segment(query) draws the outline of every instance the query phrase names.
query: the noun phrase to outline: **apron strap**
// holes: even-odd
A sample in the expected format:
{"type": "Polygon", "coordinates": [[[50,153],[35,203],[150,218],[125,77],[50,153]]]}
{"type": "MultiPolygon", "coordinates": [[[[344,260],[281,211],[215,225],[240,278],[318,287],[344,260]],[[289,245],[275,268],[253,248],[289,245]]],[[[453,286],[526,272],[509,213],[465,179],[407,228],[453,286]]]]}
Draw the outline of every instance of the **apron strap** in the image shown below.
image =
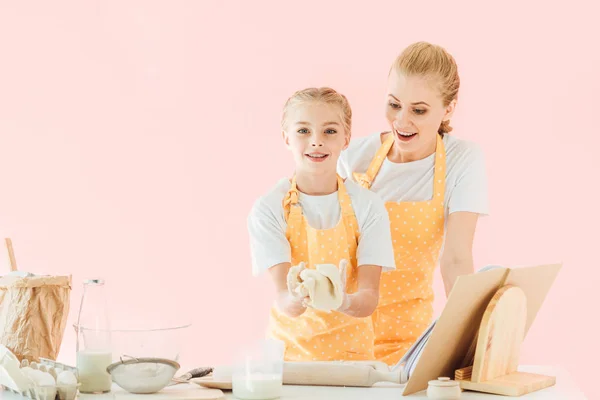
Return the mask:
{"type": "MultiPolygon", "coordinates": [[[[434,166],[434,187],[433,200],[437,201],[444,202],[445,190],[446,158],[446,154],[442,136],[438,134],[436,141],[436,148],[434,166]]],[[[370,188],[394,142],[394,138],[391,134],[382,144],[376,153],[367,170],[366,173],[360,173],[354,172],[353,176],[360,185],[370,190],[370,188]]]]}
{"type": "Polygon", "coordinates": [[[370,188],[382,165],[393,145],[394,141],[393,135],[390,135],[382,144],[379,148],[371,162],[366,172],[367,173],[353,173],[353,176],[358,183],[366,189],[370,189],[370,188]]]}
{"type": "Polygon", "coordinates": [[[288,227],[286,231],[286,235],[289,241],[290,229],[292,227],[300,227],[302,222],[302,212],[301,207],[299,203],[299,196],[296,183],[296,179],[295,175],[292,179],[290,188],[283,200],[283,207],[285,219],[288,227]]]}
{"type": "MultiPolygon", "coordinates": [[[[299,201],[299,195],[296,182],[296,177],[294,176],[291,181],[291,186],[283,200],[283,206],[285,219],[288,225],[288,231],[291,226],[301,227],[302,217],[302,210],[299,201]]],[[[350,197],[345,186],[344,181],[338,174],[337,176],[338,188],[338,196],[342,217],[346,226],[350,221],[352,225],[356,223],[356,219],[355,214],[350,197]]]]}
{"type": "MultiPolygon", "coordinates": [[[[289,223],[288,219],[294,216],[301,216],[302,214],[301,206],[299,204],[299,195],[296,183],[296,177],[294,176],[291,181],[291,186],[283,200],[283,206],[286,222],[289,223]]],[[[343,178],[337,175],[338,191],[338,197],[342,214],[343,215],[355,215],[352,205],[350,197],[346,189],[343,178]]]]}
{"type": "Polygon", "coordinates": [[[443,204],[445,195],[446,161],[446,154],[442,136],[438,134],[437,139],[434,167],[434,189],[433,197],[434,201],[438,201],[443,204]]]}
{"type": "Polygon", "coordinates": [[[350,247],[357,246],[360,236],[358,221],[355,214],[350,197],[348,193],[343,179],[338,174],[338,192],[339,202],[342,213],[342,218],[346,234],[346,241],[350,247]]]}
{"type": "Polygon", "coordinates": [[[341,211],[343,216],[355,216],[355,214],[350,197],[345,186],[343,178],[342,179],[338,174],[337,178],[338,182],[338,197],[341,211]]]}

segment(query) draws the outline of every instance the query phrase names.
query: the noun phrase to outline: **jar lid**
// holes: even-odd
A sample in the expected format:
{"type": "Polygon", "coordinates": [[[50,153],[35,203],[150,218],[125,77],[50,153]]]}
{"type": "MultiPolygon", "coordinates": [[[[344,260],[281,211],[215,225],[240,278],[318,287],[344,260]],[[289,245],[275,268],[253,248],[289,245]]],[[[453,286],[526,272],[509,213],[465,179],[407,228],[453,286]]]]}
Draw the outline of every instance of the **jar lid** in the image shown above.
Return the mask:
{"type": "Polygon", "coordinates": [[[84,281],[84,284],[89,285],[104,285],[105,281],[102,279],[97,278],[93,279],[88,279],[84,281]]]}
{"type": "Polygon", "coordinates": [[[451,380],[447,377],[440,377],[436,380],[432,380],[428,382],[429,385],[439,387],[452,387],[459,386],[459,382],[451,380]]]}

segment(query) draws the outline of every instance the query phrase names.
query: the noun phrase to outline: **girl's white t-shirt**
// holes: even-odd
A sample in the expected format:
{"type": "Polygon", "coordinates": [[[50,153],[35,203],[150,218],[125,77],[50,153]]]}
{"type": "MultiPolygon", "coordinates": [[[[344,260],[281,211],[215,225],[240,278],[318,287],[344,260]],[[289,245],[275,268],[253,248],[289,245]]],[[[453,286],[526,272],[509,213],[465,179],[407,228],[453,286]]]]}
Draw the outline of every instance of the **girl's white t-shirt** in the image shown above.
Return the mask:
{"type": "MultiPolygon", "coordinates": [[[[290,188],[291,184],[289,179],[283,178],[270,191],[255,202],[247,220],[250,239],[253,275],[257,276],[279,263],[291,262],[291,252],[290,245],[286,237],[287,224],[283,208],[283,200],[290,188]]],[[[351,201],[359,227],[360,234],[357,251],[358,266],[367,265],[381,266],[383,272],[395,269],[394,257],[389,218],[384,203],[378,195],[347,179],[345,185],[351,201]]],[[[309,225],[316,229],[330,229],[336,226],[342,216],[337,192],[328,195],[314,196],[299,193],[299,203],[309,225]]]]}

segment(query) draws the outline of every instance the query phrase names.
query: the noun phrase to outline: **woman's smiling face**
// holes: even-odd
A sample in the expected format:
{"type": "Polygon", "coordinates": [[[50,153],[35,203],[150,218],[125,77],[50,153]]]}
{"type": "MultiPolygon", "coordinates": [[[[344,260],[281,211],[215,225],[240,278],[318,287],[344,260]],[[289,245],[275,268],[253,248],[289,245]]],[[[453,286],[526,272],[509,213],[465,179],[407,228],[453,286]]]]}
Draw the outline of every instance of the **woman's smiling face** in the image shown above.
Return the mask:
{"type": "Polygon", "coordinates": [[[437,85],[435,77],[426,77],[414,75],[407,76],[399,72],[392,71],[388,79],[386,106],[386,118],[394,137],[396,149],[402,153],[408,153],[415,156],[415,159],[423,158],[435,151],[436,136],[442,122],[451,118],[456,101],[451,102],[448,106],[444,106],[442,97],[437,85]]]}

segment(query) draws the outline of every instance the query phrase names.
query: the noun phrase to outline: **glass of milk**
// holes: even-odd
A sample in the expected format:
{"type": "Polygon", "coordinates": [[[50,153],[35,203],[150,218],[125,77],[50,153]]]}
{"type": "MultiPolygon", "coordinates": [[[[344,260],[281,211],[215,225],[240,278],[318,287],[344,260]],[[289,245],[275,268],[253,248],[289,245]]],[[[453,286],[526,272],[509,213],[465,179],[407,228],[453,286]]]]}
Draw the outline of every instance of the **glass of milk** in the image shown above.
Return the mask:
{"type": "Polygon", "coordinates": [[[262,341],[257,345],[245,351],[243,355],[235,366],[232,372],[232,385],[233,395],[237,398],[247,400],[266,399],[264,400],[281,398],[283,382],[283,367],[285,347],[284,342],[274,339],[267,339],[262,341]]]}
{"type": "Polygon", "coordinates": [[[84,288],[77,323],[75,327],[77,334],[76,365],[80,383],[79,392],[84,393],[105,393],[111,391],[112,379],[106,368],[112,363],[111,340],[111,333],[108,315],[105,283],[100,278],[84,281],[84,288]]]}

